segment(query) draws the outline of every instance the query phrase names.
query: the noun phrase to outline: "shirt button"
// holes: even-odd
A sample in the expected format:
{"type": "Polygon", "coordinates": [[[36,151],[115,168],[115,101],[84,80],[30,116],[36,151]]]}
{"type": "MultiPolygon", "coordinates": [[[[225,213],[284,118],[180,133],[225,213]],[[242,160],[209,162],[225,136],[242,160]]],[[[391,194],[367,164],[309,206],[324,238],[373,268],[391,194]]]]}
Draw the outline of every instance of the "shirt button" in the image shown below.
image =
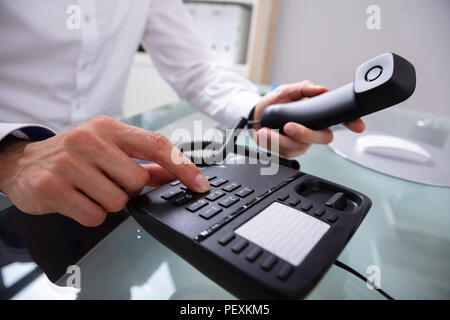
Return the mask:
{"type": "Polygon", "coordinates": [[[83,71],[88,70],[89,67],[88,64],[84,63],[81,63],[79,67],[80,70],[83,71]]]}

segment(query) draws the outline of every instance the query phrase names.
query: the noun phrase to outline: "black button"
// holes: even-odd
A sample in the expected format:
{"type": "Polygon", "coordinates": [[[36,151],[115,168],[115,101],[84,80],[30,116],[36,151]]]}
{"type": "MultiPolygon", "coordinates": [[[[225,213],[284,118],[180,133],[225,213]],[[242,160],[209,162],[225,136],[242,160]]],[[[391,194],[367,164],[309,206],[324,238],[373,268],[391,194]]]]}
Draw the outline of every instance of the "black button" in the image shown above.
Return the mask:
{"type": "Polygon", "coordinates": [[[226,208],[228,208],[230,207],[239,201],[239,198],[232,196],[230,196],[218,204],[226,208]]]}
{"type": "Polygon", "coordinates": [[[235,253],[239,253],[245,249],[248,245],[249,244],[247,240],[241,239],[240,241],[235,244],[232,248],[232,251],[235,253]]]}
{"type": "Polygon", "coordinates": [[[246,258],[248,261],[253,262],[261,255],[263,251],[262,249],[258,247],[254,247],[247,255],[246,258]]]}
{"type": "Polygon", "coordinates": [[[290,201],[289,204],[293,206],[297,206],[301,201],[301,199],[294,199],[290,201]]]}
{"type": "Polygon", "coordinates": [[[284,194],[280,195],[277,199],[280,201],[284,201],[288,199],[289,197],[289,195],[287,194],[284,194]]]}
{"type": "Polygon", "coordinates": [[[219,187],[224,184],[228,182],[228,180],[220,178],[210,183],[211,186],[215,187],[219,187]]]}
{"type": "Polygon", "coordinates": [[[205,200],[200,200],[186,208],[188,211],[195,212],[208,205],[208,202],[205,200]]]}
{"type": "Polygon", "coordinates": [[[339,193],[335,193],[326,203],[326,207],[327,206],[331,207],[335,209],[342,210],[345,208],[346,204],[346,200],[345,196],[343,192],[337,192],[339,193]]]}
{"type": "Polygon", "coordinates": [[[220,190],[217,190],[213,192],[206,197],[207,200],[211,201],[215,201],[220,198],[224,196],[225,194],[226,196],[226,193],[220,190]]]}
{"type": "Polygon", "coordinates": [[[278,260],[275,256],[271,255],[272,256],[267,257],[261,265],[261,268],[266,271],[269,271],[274,267],[278,260]]]}
{"type": "Polygon", "coordinates": [[[203,213],[200,214],[201,217],[208,220],[220,213],[224,209],[214,206],[210,208],[203,213]]]}
{"type": "Polygon", "coordinates": [[[240,184],[236,183],[231,183],[226,186],[222,188],[223,190],[227,192],[231,192],[235,190],[241,186],[240,184]]]}
{"type": "Polygon", "coordinates": [[[181,189],[187,191],[188,189],[189,188],[184,185],[183,186],[182,184],[181,189]]]}
{"type": "Polygon", "coordinates": [[[313,212],[314,215],[319,217],[323,216],[325,212],[325,208],[321,207],[317,207],[313,212]]]}
{"type": "Polygon", "coordinates": [[[245,188],[244,188],[237,192],[236,195],[240,197],[240,198],[244,198],[253,193],[255,191],[252,189],[247,187],[245,188]]]}
{"type": "Polygon", "coordinates": [[[169,192],[168,192],[162,195],[161,197],[166,200],[169,200],[183,193],[183,191],[181,190],[174,190],[169,192]]]}
{"type": "Polygon", "coordinates": [[[292,273],[294,269],[291,265],[287,264],[285,264],[280,270],[277,274],[277,278],[278,278],[283,281],[287,280],[288,278],[292,273]]]}
{"type": "Polygon", "coordinates": [[[313,206],[314,205],[310,202],[308,201],[304,201],[306,202],[303,202],[301,206],[300,205],[301,210],[307,211],[311,209],[313,206]]]}
{"type": "Polygon", "coordinates": [[[338,215],[337,215],[333,213],[329,214],[327,217],[327,221],[328,221],[332,223],[336,222],[338,219],[339,218],[338,215]]]}
{"type": "Polygon", "coordinates": [[[376,66],[372,68],[367,72],[365,77],[366,81],[371,82],[375,81],[376,80],[381,76],[383,72],[383,68],[380,66],[376,66]]]}
{"type": "Polygon", "coordinates": [[[184,204],[194,199],[195,198],[193,194],[189,193],[186,193],[174,199],[173,203],[179,206],[184,204]]]}
{"type": "Polygon", "coordinates": [[[232,232],[222,237],[218,242],[223,246],[224,246],[234,239],[235,237],[234,233],[232,232]]]}

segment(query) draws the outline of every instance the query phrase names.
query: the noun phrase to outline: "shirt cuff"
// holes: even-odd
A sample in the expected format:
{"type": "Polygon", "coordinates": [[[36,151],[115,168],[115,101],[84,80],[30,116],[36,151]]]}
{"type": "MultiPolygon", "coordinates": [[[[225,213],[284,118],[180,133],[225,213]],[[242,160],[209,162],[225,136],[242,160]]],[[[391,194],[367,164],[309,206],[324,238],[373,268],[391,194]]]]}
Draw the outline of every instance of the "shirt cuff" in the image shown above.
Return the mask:
{"type": "Polygon", "coordinates": [[[228,124],[233,125],[236,123],[242,118],[248,118],[253,108],[259,103],[262,98],[259,94],[252,92],[242,92],[232,95],[231,99],[228,103],[227,114],[227,118],[225,122],[230,123],[228,124]]]}
{"type": "Polygon", "coordinates": [[[56,135],[56,132],[49,128],[41,125],[31,124],[18,124],[4,123],[0,123],[0,141],[4,139],[6,136],[11,135],[24,140],[39,141],[44,140],[56,135]]]}

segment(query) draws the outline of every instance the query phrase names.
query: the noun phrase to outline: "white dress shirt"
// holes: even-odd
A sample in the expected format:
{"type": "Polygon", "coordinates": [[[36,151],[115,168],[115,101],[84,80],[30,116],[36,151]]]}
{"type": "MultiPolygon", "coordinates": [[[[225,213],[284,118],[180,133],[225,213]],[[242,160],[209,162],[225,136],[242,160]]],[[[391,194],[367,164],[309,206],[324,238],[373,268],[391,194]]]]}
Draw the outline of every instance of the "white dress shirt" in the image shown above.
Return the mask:
{"type": "MultiPolygon", "coordinates": [[[[197,33],[190,16],[180,0],[0,0],[0,140],[11,133],[21,137],[27,137],[38,140],[66,130],[99,114],[120,118],[122,102],[131,63],[139,43],[143,44],[163,78],[169,82],[180,96],[220,122],[232,124],[242,116],[247,117],[253,106],[260,100],[257,88],[249,81],[229,71],[222,69],[215,64],[197,33]]],[[[147,90],[152,90],[151,82],[147,90]]]]}

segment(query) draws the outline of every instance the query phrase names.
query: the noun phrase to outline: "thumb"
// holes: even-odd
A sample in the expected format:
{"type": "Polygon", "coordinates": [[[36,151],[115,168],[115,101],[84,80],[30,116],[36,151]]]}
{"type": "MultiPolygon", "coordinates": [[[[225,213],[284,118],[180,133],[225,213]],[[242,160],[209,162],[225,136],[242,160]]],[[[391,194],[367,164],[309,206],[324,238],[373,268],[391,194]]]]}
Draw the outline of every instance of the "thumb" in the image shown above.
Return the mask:
{"type": "Polygon", "coordinates": [[[304,97],[313,97],[324,93],[328,91],[328,88],[320,85],[314,85],[316,84],[302,87],[301,92],[302,93],[301,96],[304,97]]]}

